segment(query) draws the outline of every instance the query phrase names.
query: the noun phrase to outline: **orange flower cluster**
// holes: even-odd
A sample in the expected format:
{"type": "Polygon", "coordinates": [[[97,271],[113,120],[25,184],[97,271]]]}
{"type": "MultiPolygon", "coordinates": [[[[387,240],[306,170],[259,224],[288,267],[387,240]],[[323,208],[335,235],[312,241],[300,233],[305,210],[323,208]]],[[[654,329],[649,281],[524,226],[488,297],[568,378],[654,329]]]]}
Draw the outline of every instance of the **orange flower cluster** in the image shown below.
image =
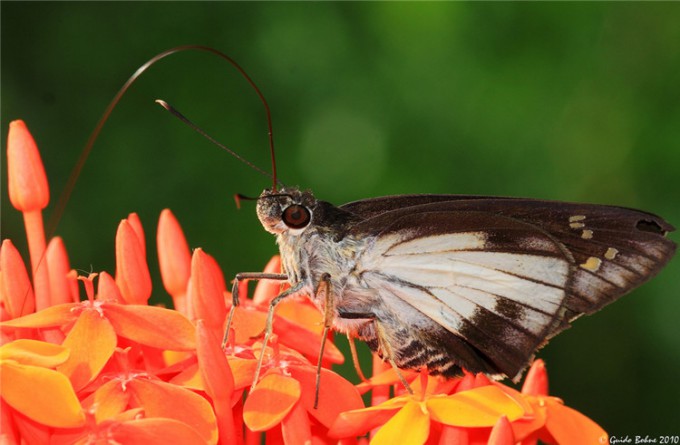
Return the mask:
{"type": "MultiPolygon", "coordinates": [[[[228,345],[219,344],[232,303],[223,275],[216,261],[201,249],[190,250],[179,224],[168,209],[161,213],[157,234],[158,256],[164,287],[173,299],[175,310],[147,305],[152,289],[146,258],[145,237],[139,218],[133,213],[120,223],[116,236],[116,275],[103,272],[84,277],[71,270],[64,244],[58,237],[46,243],[41,213],[49,201],[47,180],[36,144],[22,121],[11,122],[8,140],[9,195],[13,206],[23,213],[31,259],[30,277],[20,254],[9,239],[0,248],[0,444],[260,444],[264,434],[267,443],[278,444],[394,444],[505,444],[546,442],[571,444],[607,443],[607,434],[591,420],[547,394],[547,375],[542,361],[533,364],[521,392],[476,374],[448,380],[407,372],[414,394],[406,393],[395,372],[375,360],[373,378],[356,386],[330,369],[344,358],[329,338],[325,344],[317,398],[317,363],[322,337],[322,315],[307,301],[284,301],[277,307],[270,344],[262,345],[269,302],[281,291],[279,283],[261,281],[250,299],[245,299],[234,312],[228,345]],[[372,406],[365,408],[361,394],[372,390],[372,406]],[[263,361],[258,380],[254,382],[259,359],[263,361]],[[79,281],[87,297],[81,302],[79,281]]],[[[278,273],[281,261],[275,256],[264,270],[278,273]]]]}

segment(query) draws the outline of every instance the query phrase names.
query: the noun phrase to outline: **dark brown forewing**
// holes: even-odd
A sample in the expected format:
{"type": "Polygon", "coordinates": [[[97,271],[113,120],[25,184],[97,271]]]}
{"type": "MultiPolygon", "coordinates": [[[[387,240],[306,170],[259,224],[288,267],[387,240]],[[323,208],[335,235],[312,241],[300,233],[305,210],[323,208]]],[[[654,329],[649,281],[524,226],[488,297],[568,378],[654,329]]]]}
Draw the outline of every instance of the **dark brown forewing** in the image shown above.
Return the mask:
{"type": "MultiPolygon", "coordinates": [[[[493,200],[495,201],[508,199],[511,200],[517,198],[488,197],[473,195],[450,195],[428,194],[416,194],[412,195],[396,195],[372,198],[350,202],[338,207],[364,218],[371,218],[386,212],[433,203],[442,202],[462,201],[493,200]]],[[[469,210],[474,210],[471,206],[469,210]]]]}

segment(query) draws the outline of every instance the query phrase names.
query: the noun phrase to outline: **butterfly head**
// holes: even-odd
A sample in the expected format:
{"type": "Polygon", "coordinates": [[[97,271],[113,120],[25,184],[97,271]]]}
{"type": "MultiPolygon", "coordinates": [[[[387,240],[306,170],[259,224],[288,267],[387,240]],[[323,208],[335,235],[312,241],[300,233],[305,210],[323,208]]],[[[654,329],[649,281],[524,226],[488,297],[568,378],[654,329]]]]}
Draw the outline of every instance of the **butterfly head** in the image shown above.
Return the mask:
{"type": "Polygon", "coordinates": [[[264,190],[257,200],[257,207],[256,209],[259,220],[267,231],[274,234],[278,234],[289,233],[294,234],[303,232],[311,224],[317,201],[310,191],[301,191],[296,188],[285,188],[275,191],[268,189],[264,190]]]}

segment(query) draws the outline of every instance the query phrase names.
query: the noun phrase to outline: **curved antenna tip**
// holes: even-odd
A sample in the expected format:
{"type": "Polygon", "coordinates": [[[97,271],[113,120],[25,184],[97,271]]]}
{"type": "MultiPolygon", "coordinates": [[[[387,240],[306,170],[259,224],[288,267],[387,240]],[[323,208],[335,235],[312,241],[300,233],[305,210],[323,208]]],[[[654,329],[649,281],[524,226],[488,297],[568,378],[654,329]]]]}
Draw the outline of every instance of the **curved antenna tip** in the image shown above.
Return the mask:
{"type": "Polygon", "coordinates": [[[156,99],[155,102],[167,110],[170,110],[171,106],[168,103],[161,99],[156,99]]]}

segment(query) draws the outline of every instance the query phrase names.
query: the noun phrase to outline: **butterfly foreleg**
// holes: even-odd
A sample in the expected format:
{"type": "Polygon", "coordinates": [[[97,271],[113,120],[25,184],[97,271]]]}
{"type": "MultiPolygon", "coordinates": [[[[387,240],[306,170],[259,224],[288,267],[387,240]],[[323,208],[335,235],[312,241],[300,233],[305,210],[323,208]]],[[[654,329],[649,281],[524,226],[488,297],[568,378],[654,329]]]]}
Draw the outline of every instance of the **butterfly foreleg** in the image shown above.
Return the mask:
{"type": "Polygon", "coordinates": [[[232,305],[228,317],[222,343],[222,348],[225,348],[227,344],[231,326],[236,307],[239,305],[239,285],[242,280],[259,280],[264,279],[279,280],[283,281],[288,279],[287,274],[268,273],[258,272],[247,272],[245,273],[238,273],[233,280],[232,291],[232,305]]]}
{"type": "Polygon", "coordinates": [[[253,272],[237,273],[232,286],[232,298],[233,306],[239,306],[239,290],[238,290],[240,282],[244,280],[260,280],[264,279],[279,280],[284,281],[288,279],[288,275],[283,273],[275,273],[253,272]]]}
{"type": "Polygon", "coordinates": [[[251,393],[257,383],[258,382],[266,347],[273,331],[273,318],[275,307],[284,299],[300,291],[304,286],[304,282],[299,282],[283,292],[276,297],[270,302],[265,327],[265,336],[262,345],[261,350],[252,385],[251,386],[251,393]]]}
{"type": "Polygon", "coordinates": [[[395,371],[401,382],[409,393],[409,394],[413,395],[414,393],[412,389],[394,360],[394,351],[388,339],[385,331],[380,321],[376,318],[374,320],[376,336],[378,341],[379,349],[382,353],[383,358],[387,359],[395,371]]]}

